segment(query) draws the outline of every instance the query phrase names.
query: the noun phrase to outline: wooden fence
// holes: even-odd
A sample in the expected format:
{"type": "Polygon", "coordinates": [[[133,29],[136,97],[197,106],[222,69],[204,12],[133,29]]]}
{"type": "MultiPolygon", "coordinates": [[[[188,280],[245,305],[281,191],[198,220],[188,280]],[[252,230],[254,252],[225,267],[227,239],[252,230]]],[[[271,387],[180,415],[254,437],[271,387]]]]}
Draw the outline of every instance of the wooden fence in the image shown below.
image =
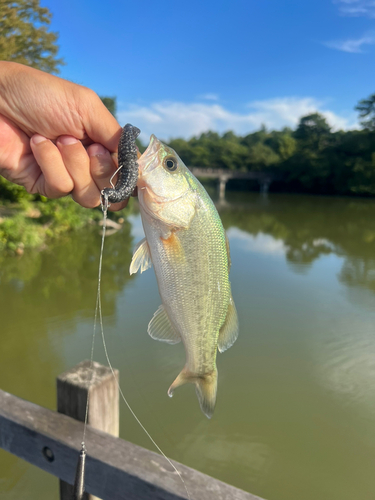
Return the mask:
{"type": "MultiPolygon", "coordinates": [[[[81,420],[85,407],[85,397],[90,386],[90,399],[91,424],[87,428],[86,491],[97,497],[106,500],[184,500],[188,498],[181,480],[162,456],[95,428],[92,425],[98,425],[115,435],[118,429],[118,416],[114,415],[117,403],[113,403],[113,391],[106,367],[95,364],[94,384],[90,385],[82,363],[74,369],[58,378],[59,396],[59,410],[72,413],[81,420]],[[105,403],[100,406],[110,416],[102,417],[103,410],[98,410],[98,399],[105,403]],[[76,390],[68,387],[76,385],[76,390]]],[[[73,484],[76,466],[83,433],[83,423],[65,414],[52,411],[0,390],[0,447],[9,452],[54,475],[62,480],[60,500],[69,498],[63,483],[73,484]]],[[[261,500],[260,498],[178,463],[174,462],[186,484],[192,500],[261,500]]]]}

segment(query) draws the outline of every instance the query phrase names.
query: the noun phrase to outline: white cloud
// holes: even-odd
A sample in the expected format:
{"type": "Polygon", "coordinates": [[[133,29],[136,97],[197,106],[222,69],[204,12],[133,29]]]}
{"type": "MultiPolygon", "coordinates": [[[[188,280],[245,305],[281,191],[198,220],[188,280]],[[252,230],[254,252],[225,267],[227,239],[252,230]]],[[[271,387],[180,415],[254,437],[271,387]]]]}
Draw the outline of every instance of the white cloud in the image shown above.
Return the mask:
{"type": "Polygon", "coordinates": [[[341,14],[354,17],[364,16],[372,18],[375,18],[375,0],[335,0],[334,3],[339,4],[339,9],[341,14]]]}
{"type": "Polygon", "coordinates": [[[346,52],[351,53],[363,53],[362,46],[365,45],[375,45],[375,35],[371,34],[372,35],[365,35],[358,39],[354,39],[331,41],[324,43],[327,47],[346,52]]]}
{"type": "Polygon", "coordinates": [[[153,132],[157,137],[165,140],[175,137],[190,137],[211,130],[221,133],[231,130],[238,134],[243,135],[258,129],[263,125],[271,129],[279,129],[285,126],[295,127],[301,117],[309,113],[318,112],[324,115],[332,127],[336,129],[347,129],[357,126],[353,115],[344,117],[324,108],[323,103],[312,97],[284,97],[252,102],[245,106],[242,112],[234,112],[217,103],[201,103],[195,102],[191,103],[166,101],[153,103],[148,106],[139,106],[133,105],[121,110],[118,114],[120,123],[132,122],[142,130],[141,140],[146,141],[153,132]]]}
{"type": "Polygon", "coordinates": [[[237,244],[243,249],[251,252],[272,255],[280,255],[284,256],[286,254],[287,248],[284,244],[283,240],[274,238],[271,236],[261,232],[254,236],[235,227],[230,227],[227,232],[228,238],[231,240],[237,240],[237,244]]]}

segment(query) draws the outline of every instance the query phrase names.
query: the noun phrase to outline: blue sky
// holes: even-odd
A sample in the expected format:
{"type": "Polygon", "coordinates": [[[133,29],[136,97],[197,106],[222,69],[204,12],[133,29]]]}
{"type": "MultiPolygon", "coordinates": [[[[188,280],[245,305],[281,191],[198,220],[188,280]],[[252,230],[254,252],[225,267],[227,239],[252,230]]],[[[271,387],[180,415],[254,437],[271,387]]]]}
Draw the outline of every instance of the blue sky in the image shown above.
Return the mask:
{"type": "Polygon", "coordinates": [[[41,5],[49,8],[53,15],[52,30],[59,32],[60,54],[67,64],[61,70],[61,76],[94,89],[100,95],[117,97],[120,124],[129,122],[141,128],[145,140],[152,132],[164,139],[180,136],[189,137],[210,129],[222,132],[230,129],[241,135],[256,130],[264,123],[268,128],[294,127],[302,115],[315,111],[322,112],[333,127],[346,129],[356,127],[357,115],[353,108],[359,100],[375,92],[375,0],[231,0],[147,1],[41,0],[41,5]]]}

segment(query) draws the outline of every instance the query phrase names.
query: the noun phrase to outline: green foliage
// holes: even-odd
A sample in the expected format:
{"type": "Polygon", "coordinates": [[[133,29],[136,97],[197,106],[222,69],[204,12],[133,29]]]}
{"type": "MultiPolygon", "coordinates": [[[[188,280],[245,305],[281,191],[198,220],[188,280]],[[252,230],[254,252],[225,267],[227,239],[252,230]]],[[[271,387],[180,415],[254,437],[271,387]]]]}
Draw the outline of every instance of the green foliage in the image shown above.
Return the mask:
{"type": "Polygon", "coordinates": [[[0,250],[6,250],[15,251],[26,248],[37,248],[42,246],[48,240],[50,240],[70,231],[78,230],[84,226],[95,221],[101,220],[102,216],[100,209],[90,210],[84,208],[77,204],[69,197],[54,200],[53,201],[38,195],[39,201],[30,202],[26,200],[22,200],[16,205],[13,204],[2,210],[5,214],[4,218],[0,218],[0,250]]]}
{"type": "Polygon", "coordinates": [[[31,195],[26,191],[24,187],[14,184],[8,181],[0,176],[0,200],[6,200],[12,202],[18,202],[24,199],[29,200],[33,199],[33,195],[31,195]]]}
{"type": "Polygon", "coordinates": [[[117,107],[117,102],[116,97],[100,97],[101,100],[106,107],[114,117],[116,117],[117,107]]]}
{"type": "Polygon", "coordinates": [[[372,94],[366,99],[361,100],[355,108],[358,112],[361,119],[361,123],[363,127],[373,131],[375,130],[375,94],[372,94]]]}
{"type": "Polygon", "coordinates": [[[18,249],[22,249],[26,247],[33,248],[40,246],[43,241],[43,231],[42,227],[35,224],[27,218],[24,214],[19,213],[11,217],[2,219],[0,223],[0,251],[7,250],[15,251],[18,249]]]}
{"type": "Polygon", "coordinates": [[[48,72],[55,73],[59,73],[58,66],[63,65],[63,60],[57,58],[58,48],[56,43],[59,34],[47,31],[50,23],[52,16],[48,8],[41,7],[38,0],[17,0],[13,1],[5,0],[0,0],[0,60],[12,61],[27,65],[48,72]]]}
{"type": "Polygon", "coordinates": [[[316,150],[321,150],[327,145],[327,141],[331,131],[330,127],[323,116],[318,113],[313,113],[313,114],[302,117],[298,126],[293,136],[300,142],[300,146],[303,147],[316,150]]]}
{"type": "Polygon", "coordinates": [[[248,163],[251,167],[251,170],[263,170],[270,166],[275,165],[279,162],[280,158],[278,154],[269,146],[266,143],[258,142],[249,148],[248,163]]]}
{"type": "MultiPolygon", "coordinates": [[[[278,131],[269,131],[264,127],[257,131],[241,137],[230,131],[222,135],[210,131],[188,140],[178,138],[169,142],[170,146],[175,149],[187,166],[194,166],[229,169],[244,171],[265,171],[281,175],[281,179],[276,186],[281,190],[322,194],[359,195],[375,196],[375,133],[368,127],[362,131],[357,130],[332,132],[324,116],[316,113],[302,117],[295,131],[288,128],[278,131]]],[[[375,111],[375,93],[373,106],[375,111]]]]}

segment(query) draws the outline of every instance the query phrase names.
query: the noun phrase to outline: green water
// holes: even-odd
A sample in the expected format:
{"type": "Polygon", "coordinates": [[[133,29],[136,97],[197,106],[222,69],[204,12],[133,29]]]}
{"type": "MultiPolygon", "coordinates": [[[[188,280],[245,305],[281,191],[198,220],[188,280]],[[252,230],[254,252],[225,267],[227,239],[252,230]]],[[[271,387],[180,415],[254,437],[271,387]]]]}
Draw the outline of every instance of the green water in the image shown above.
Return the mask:
{"type": "MultiPolygon", "coordinates": [[[[128,271],[132,248],[143,237],[139,216],[133,215],[121,231],[106,239],[102,285],[104,320],[109,352],[114,366],[120,369],[122,388],[140,419],[167,455],[194,468],[270,500],[364,500],[375,497],[375,201],[281,195],[228,194],[227,205],[219,209],[229,237],[232,255],[231,281],[240,321],[240,337],[233,347],[218,357],[219,379],[218,401],[213,419],[209,421],[202,415],[192,386],[181,387],[170,400],[165,392],[184,363],[183,346],[167,346],[149,338],[146,332],[148,322],[160,303],[153,270],[129,278],[128,271]]],[[[97,227],[59,241],[47,250],[0,260],[0,298],[1,320],[0,353],[0,388],[46,407],[55,409],[55,377],[89,356],[95,298],[100,237],[97,227]]],[[[0,450],[0,499],[44,500],[58,498],[56,479],[0,450]]],[[[154,449],[123,405],[121,411],[121,437],[148,448],[154,449]]],[[[98,342],[95,358],[104,363],[102,348],[98,342]]]]}

